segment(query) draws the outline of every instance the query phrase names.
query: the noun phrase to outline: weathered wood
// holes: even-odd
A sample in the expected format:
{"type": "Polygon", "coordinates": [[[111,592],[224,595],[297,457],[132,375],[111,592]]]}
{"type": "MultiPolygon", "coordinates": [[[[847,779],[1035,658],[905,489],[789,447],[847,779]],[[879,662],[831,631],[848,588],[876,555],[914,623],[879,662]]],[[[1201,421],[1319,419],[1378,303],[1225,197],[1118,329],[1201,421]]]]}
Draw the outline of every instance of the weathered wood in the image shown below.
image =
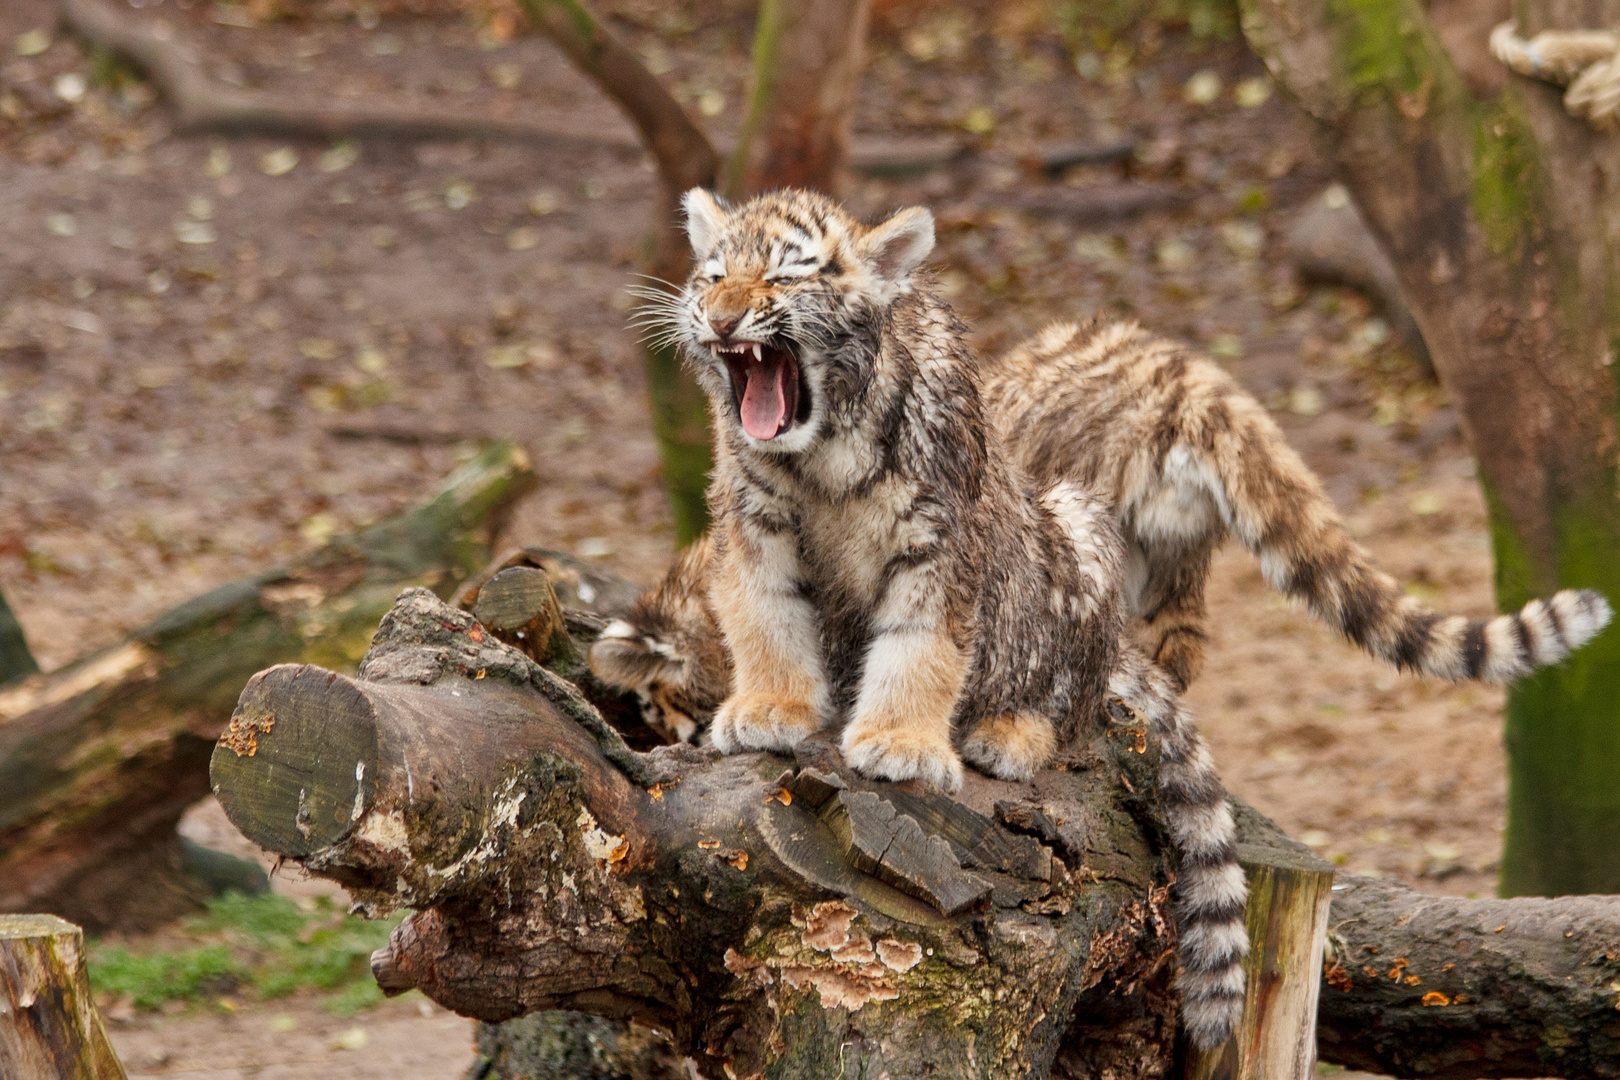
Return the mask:
{"type": "MultiPolygon", "coordinates": [[[[1174,938],[1158,829],[1151,793],[1156,746],[1141,754],[1100,732],[1084,736],[1062,770],[1018,786],[969,774],[959,799],[858,777],[821,737],[802,744],[793,760],[677,746],[634,755],[572,687],[425,590],[412,591],[386,619],[357,679],[287,666],[256,677],[215,757],[219,798],[244,833],[349,888],[361,910],[416,909],[372,963],[385,990],[420,989],[449,1008],[492,1021],[560,1007],[658,1028],[707,1072],[820,1078],[842,1050],[851,1075],[1146,1077],[1171,1069],[1175,1043],[1174,938]],[[908,848],[939,856],[920,873],[874,875],[895,846],[857,845],[828,822],[854,804],[908,848]],[[953,871],[990,882],[989,894],[956,914],[918,879],[953,871]]],[[[1611,1076],[1616,1027],[1609,983],[1619,977],[1620,901],[1460,901],[1354,880],[1328,916],[1335,933],[1320,1026],[1324,1057],[1406,1075],[1525,1075],[1611,1076]],[[1347,967],[1343,958],[1371,942],[1399,977],[1347,967]],[[1446,1039],[1459,1031],[1493,1061],[1447,1052],[1446,1039]],[[1467,904],[1503,921],[1496,934],[1467,904]],[[1452,1003],[1423,1005],[1431,986],[1452,1003]]],[[[1253,811],[1238,805],[1241,852],[1251,880],[1251,1013],[1231,1056],[1192,1065],[1198,1076],[1309,1076],[1311,998],[1323,967],[1321,936],[1330,870],[1253,811]]]]}
{"type": "MultiPolygon", "coordinates": [[[[469,616],[418,590],[385,619],[357,680],[294,667],[261,674],[243,696],[236,728],[255,731],[253,747],[222,741],[214,759],[218,797],[246,835],[349,887],[362,910],[415,907],[373,966],[390,991],[414,986],[456,1011],[494,1021],[541,1009],[568,1008],[655,1025],[707,1073],[822,1078],[841,1055],[849,1075],[1046,1076],[1061,1046],[1066,1060],[1095,1063],[1129,1026],[1074,1009],[1077,999],[1153,1013],[1160,1035],[1136,1045],[1120,1077],[1153,1075],[1168,1067],[1175,1007],[1160,985],[1155,1013],[1133,997],[1164,976],[1166,892],[1150,802],[1135,802],[1117,773],[1130,769],[1136,790],[1151,790],[1152,755],[1119,752],[1100,731],[1086,739],[1091,768],[1042,774],[1031,787],[969,777],[959,815],[938,807],[898,812],[948,798],[864,781],[843,768],[831,743],[807,743],[796,763],[760,753],[727,758],[686,745],[631,755],[572,688],[490,634],[469,616]],[[829,794],[880,795],[907,821],[964,819],[954,830],[980,852],[1017,852],[973,873],[997,883],[984,906],[950,917],[856,868],[807,797],[816,775],[829,794]],[[1035,838],[1013,835],[989,816],[996,802],[1026,799],[1082,836],[1075,871],[1026,855],[1035,838]],[[1050,881],[1017,875],[1042,864],[1050,881]]],[[[955,857],[949,840],[927,834],[955,857]]]]}
{"type": "Polygon", "coordinates": [[[514,645],[537,662],[546,665],[555,658],[565,661],[578,653],[569,636],[560,604],[544,570],[525,566],[512,566],[502,570],[478,591],[473,607],[475,617],[502,640],[514,645]]]}
{"type": "Polygon", "coordinates": [[[0,594],[0,685],[39,672],[39,667],[28,646],[22,628],[8,604],[3,594],[0,594]]]}
{"type": "Polygon", "coordinates": [[[294,564],[222,587],[176,608],[121,642],[55,672],[13,683],[0,690],[0,911],[47,910],[70,917],[96,931],[157,923],[200,903],[200,892],[184,875],[176,824],[186,808],[208,794],[207,762],[242,683],[267,664],[300,659],[351,670],[401,587],[426,583],[448,593],[482,564],[507,509],[534,481],[525,456],[513,443],[496,443],[446,481],[433,498],[404,514],[332,543],[294,564]]]}
{"type": "Polygon", "coordinates": [[[1620,1077],[1620,1013],[1615,1012],[1620,969],[1620,897],[1596,896],[1475,900],[1423,894],[1395,881],[1346,876],[1335,889],[1330,918],[1331,935],[1317,1031],[1322,1060],[1399,1078],[1620,1077]]]}
{"type": "Polygon", "coordinates": [[[1307,1080],[1314,1076],[1318,1003],[1334,875],[1332,865],[1312,855],[1303,845],[1244,843],[1238,849],[1250,892],[1245,922],[1252,949],[1245,961],[1246,997],[1243,1021],[1235,1038],[1214,1052],[1189,1052],[1185,1073],[1188,1080],[1245,1080],[1254,1076],[1275,1080],[1307,1080]]]}
{"type": "Polygon", "coordinates": [[[604,682],[590,670],[586,654],[610,618],[623,614],[634,602],[641,589],[625,580],[563,552],[531,547],[509,551],[464,586],[454,600],[456,606],[475,615],[494,636],[577,686],[608,723],[620,731],[632,748],[643,751],[666,742],[666,737],[646,724],[640,700],[634,695],[604,682]]]}
{"type": "Polygon", "coordinates": [[[0,1076],[17,1080],[124,1080],[126,1074],[106,1034],[89,985],[83,932],[78,926],[51,915],[0,915],[0,1076]]]}
{"type": "Polygon", "coordinates": [[[987,901],[994,888],[989,881],[964,870],[948,842],[939,836],[926,834],[915,818],[897,811],[892,802],[872,792],[839,791],[822,809],[821,820],[839,842],[850,865],[932,905],[949,918],[987,901]]]}

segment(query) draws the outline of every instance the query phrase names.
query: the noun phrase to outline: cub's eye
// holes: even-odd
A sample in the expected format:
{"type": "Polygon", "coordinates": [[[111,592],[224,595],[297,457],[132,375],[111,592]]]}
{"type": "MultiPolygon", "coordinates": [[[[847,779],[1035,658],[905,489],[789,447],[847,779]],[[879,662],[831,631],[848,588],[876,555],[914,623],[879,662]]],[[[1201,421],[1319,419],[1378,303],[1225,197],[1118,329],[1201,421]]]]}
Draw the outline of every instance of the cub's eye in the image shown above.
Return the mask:
{"type": "Polygon", "coordinates": [[[803,279],[813,274],[818,268],[814,262],[801,261],[774,268],[766,274],[766,281],[776,283],[803,279]]]}

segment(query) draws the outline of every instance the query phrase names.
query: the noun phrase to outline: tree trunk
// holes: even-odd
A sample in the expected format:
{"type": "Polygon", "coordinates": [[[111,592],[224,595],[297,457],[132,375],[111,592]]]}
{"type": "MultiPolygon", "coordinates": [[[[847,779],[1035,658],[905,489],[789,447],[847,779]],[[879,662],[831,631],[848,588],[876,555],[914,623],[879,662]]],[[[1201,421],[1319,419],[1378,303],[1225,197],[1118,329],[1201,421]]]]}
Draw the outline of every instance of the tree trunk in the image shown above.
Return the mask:
{"type": "Polygon", "coordinates": [[[524,454],[511,443],[497,443],[444,483],[436,497],[407,513],[335,542],[290,566],[216,589],[173,610],[121,642],[55,672],[13,683],[0,692],[0,911],[50,910],[99,931],[152,925],[198,904],[197,888],[181,874],[182,853],[175,827],[186,808],[208,794],[207,765],[213,741],[225,727],[236,690],[254,671],[280,660],[308,660],[351,670],[367,647],[377,620],[404,586],[428,583],[448,593],[482,564],[507,509],[533,482],[524,454]]]}
{"type": "Polygon", "coordinates": [[[1589,896],[1554,899],[1474,900],[1426,895],[1393,881],[1348,877],[1336,887],[1331,914],[1330,957],[1321,994],[1319,1044],[1323,1060],[1385,1075],[1463,1079],[1491,1077],[1620,1077],[1620,1014],[1616,1013],[1616,980],[1620,975],[1620,898],[1589,896]]]}
{"type": "MultiPolygon", "coordinates": [[[[636,56],[580,0],[519,0],[530,20],[620,107],[636,127],[656,164],[658,180],[643,271],[654,282],[678,287],[689,271],[690,257],[681,221],[680,196],[691,187],[715,188],[721,159],[706,135],[636,56]]],[[[653,334],[645,346],[645,368],[654,429],[660,447],[664,484],[679,545],[685,546],[704,531],[708,520],[705,493],[711,461],[706,396],[682,367],[678,351],[653,334]]]]}
{"type": "MultiPolygon", "coordinates": [[[[1498,602],[1505,611],[1562,586],[1587,586],[1620,600],[1620,514],[1614,346],[1620,335],[1619,201],[1620,143],[1565,115],[1555,88],[1515,76],[1495,101],[1472,99],[1416,0],[1242,0],[1245,34],[1275,76],[1321,127],[1328,153],[1397,267],[1403,289],[1478,457],[1492,528],[1498,602]]],[[[1510,792],[1501,888],[1505,895],[1620,892],[1620,784],[1620,632],[1612,629],[1563,664],[1522,680],[1510,691],[1507,726],[1510,792]]],[[[1523,0],[1522,31],[1607,27],[1620,19],[1620,1],[1523,0]]]]}
{"type": "Polygon", "coordinates": [[[727,170],[726,195],[735,197],[788,186],[838,192],[848,151],[854,99],[864,65],[866,31],[872,0],[762,0],[756,22],[748,113],[727,170]]]}
{"type": "Polygon", "coordinates": [[[4,595],[0,593],[0,685],[39,672],[39,667],[30,650],[21,626],[6,601],[4,595]]]}
{"type": "Polygon", "coordinates": [[[826,1078],[840,1060],[848,1075],[1047,1076],[1061,1048],[1067,1075],[1084,1075],[1108,1061],[1121,1077],[1162,1075],[1173,1055],[1174,997],[1166,991],[1173,934],[1152,799],[1153,754],[1130,753],[1099,730],[1081,744],[1073,771],[1046,772],[1032,788],[970,776],[960,803],[902,785],[869,783],[844,768],[829,744],[806,744],[794,760],[675,746],[635,755],[569,685],[487,632],[471,616],[416,590],[387,617],[355,681],[311,667],[278,666],[253,678],[212,761],[215,790],[232,821],[253,840],[345,885],[362,912],[416,909],[373,961],[380,985],[392,992],[414,987],[462,1014],[497,1022],[538,1009],[569,1008],[655,1027],[712,1075],[826,1078]]]}
{"type": "MultiPolygon", "coordinates": [[[[734,197],[789,184],[834,190],[848,152],[851,109],[862,68],[869,0],[817,0],[811,4],[764,0],[757,23],[750,109],[726,187],[734,197]]],[[[682,226],[680,196],[691,187],[717,188],[720,180],[720,157],[710,140],[626,45],[619,41],[580,0],[519,0],[531,20],[625,111],[655,159],[659,179],[643,271],[656,288],[680,289],[690,269],[690,254],[682,226]]],[[[706,488],[712,461],[706,396],[683,366],[677,349],[652,332],[645,347],[645,368],[655,433],[660,445],[664,484],[679,546],[687,545],[707,528],[706,488]]]]}
{"type": "Polygon", "coordinates": [[[52,915],[0,915],[0,1076],[30,1080],[125,1080],[125,1073],[107,1037],[89,985],[83,931],[78,927],[52,915]]]}

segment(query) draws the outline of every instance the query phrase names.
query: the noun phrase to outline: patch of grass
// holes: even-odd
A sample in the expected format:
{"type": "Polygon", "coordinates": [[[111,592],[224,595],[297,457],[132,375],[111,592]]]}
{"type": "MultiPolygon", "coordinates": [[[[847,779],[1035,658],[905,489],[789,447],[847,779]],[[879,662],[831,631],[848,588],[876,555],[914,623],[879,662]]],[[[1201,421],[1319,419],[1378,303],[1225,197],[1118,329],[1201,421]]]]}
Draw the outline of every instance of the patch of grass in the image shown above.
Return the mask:
{"type": "Polygon", "coordinates": [[[206,913],[183,921],[180,931],[196,945],[178,949],[146,952],[98,942],[91,949],[90,976],[95,990],[130,1000],[137,1008],[152,1009],[171,1001],[192,1001],[237,992],[268,1000],[306,989],[331,991],[322,1004],[337,1015],[350,1016],[383,1000],[369,970],[369,953],[382,946],[401,917],[375,923],[345,914],[324,897],[306,905],[275,895],[250,897],[232,893],[211,902],[206,913]]]}

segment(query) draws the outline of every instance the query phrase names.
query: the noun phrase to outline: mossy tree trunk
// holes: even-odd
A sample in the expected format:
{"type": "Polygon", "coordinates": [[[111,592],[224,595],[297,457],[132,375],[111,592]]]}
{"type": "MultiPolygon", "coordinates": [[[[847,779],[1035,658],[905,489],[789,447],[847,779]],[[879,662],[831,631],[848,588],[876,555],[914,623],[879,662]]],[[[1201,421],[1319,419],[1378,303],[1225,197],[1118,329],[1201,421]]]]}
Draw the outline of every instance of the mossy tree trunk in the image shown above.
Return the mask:
{"type": "MultiPolygon", "coordinates": [[[[1556,88],[1513,76],[1501,96],[1485,101],[1470,96],[1417,0],[1242,0],[1245,34],[1280,83],[1321,126],[1324,147],[1393,259],[1442,381],[1456,403],[1476,454],[1490,512],[1498,602],[1507,611],[1559,587],[1586,586],[1620,601],[1620,472],[1616,465],[1616,350],[1620,343],[1620,140],[1566,116],[1556,88]]],[[[1504,894],[1620,893],[1620,632],[1613,628],[1562,665],[1522,681],[1511,690],[1507,720],[1510,796],[1501,888],[1504,894]]],[[[1620,22],[1618,0],[1519,0],[1520,31],[1601,28],[1620,22]]]]}
{"type": "Polygon", "coordinates": [[[125,1080],[126,1075],[106,1034],[89,985],[84,936],[80,928],[52,915],[0,915],[0,1076],[22,1080],[125,1080]]]}

